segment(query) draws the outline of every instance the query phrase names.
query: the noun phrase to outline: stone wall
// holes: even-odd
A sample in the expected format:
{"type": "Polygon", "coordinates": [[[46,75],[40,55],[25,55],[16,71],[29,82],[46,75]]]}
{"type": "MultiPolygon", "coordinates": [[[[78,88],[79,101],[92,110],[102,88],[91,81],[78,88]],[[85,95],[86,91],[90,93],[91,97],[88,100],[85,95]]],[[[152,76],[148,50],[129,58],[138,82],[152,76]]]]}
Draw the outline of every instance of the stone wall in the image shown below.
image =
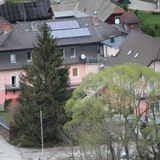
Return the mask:
{"type": "Polygon", "coordinates": [[[10,139],[10,129],[2,124],[0,124],[0,135],[3,136],[8,142],[10,139]]]}

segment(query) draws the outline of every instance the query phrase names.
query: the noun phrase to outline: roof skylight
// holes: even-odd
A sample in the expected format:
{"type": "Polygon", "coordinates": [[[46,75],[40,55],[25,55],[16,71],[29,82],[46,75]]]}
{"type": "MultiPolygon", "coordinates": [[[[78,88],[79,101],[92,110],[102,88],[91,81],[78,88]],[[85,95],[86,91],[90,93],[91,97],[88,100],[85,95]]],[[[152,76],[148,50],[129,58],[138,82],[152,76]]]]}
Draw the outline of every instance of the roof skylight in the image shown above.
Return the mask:
{"type": "Polygon", "coordinates": [[[134,57],[137,58],[139,55],[139,53],[136,53],[134,57]]]}
{"type": "Polygon", "coordinates": [[[131,50],[127,53],[128,57],[132,52],[132,50],[131,50]]]}

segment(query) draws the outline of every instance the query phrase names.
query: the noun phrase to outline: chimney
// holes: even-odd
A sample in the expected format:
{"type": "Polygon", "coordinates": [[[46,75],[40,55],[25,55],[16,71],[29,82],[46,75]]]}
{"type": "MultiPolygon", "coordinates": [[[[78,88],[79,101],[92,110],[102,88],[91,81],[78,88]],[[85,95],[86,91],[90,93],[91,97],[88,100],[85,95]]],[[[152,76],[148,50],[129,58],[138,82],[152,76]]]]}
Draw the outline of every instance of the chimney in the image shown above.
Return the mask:
{"type": "Polygon", "coordinates": [[[7,23],[4,23],[3,26],[3,31],[6,33],[10,32],[12,29],[12,25],[7,23]]]}
{"type": "Polygon", "coordinates": [[[94,25],[99,25],[99,20],[97,16],[97,11],[94,11],[93,22],[94,25]]]}
{"type": "Polygon", "coordinates": [[[97,17],[97,11],[94,11],[94,17],[98,18],[97,17]]]}

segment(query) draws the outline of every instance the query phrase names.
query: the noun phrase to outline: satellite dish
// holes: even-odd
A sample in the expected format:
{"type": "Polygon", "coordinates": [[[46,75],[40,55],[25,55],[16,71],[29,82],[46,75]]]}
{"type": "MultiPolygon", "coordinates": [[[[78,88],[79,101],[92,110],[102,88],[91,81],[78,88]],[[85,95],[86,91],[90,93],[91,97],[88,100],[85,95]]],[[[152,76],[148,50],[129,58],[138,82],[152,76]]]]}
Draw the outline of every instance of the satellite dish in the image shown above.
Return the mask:
{"type": "Polygon", "coordinates": [[[86,59],[86,56],[83,52],[80,57],[83,61],[84,60],[86,59]]]}
{"type": "Polygon", "coordinates": [[[115,24],[119,24],[120,22],[120,21],[117,17],[115,20],[115,24]]]}

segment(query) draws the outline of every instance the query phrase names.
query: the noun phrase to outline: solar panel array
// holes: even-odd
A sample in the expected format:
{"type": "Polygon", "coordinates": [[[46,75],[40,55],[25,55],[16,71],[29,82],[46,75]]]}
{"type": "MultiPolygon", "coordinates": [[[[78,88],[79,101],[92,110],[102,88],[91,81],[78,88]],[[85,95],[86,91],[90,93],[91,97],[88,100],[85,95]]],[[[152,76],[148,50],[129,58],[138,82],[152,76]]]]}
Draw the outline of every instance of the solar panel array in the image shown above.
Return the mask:
{"type": "Polygon", "coordinates": [[[47,23],[51,28],[53,30],[58,30],[69,29],[80,28],[79,23],[75,20],[71,20],[69,21],[64,21],[56,22],[52,23],[54,22],[47,23]]]}
{"type": "Polygon", "coordinates": [[[42,19],[47,19],[51,17],[51,16],[48,12],[49,6],[50,8],[50,4],[49,0],[39,0],[39,1],[23,3],[9,3],[9,2],[2,5],[0,5],[0,16],[7,20],[11,22],[22,21],[26,21],[42,19]]]}
{"type": "Polygon", "coordinates": [[[88,28],[77,28],[75,29],[58,30],[54,30],[52,33],[54,37],[59,38],[64,38],[79,37],[90,36],[91,35],[88,28]]]}
{"type": "Polygon", "coordinates": [[[68,20],[66,21],[50,22],[46,23],[49,25],[52,30],[52,35],[56,38],[65,38],[80,37],[89,36],[91,35],[89,29],[87,27],[81,28],[77,20],[68,20]]]}

